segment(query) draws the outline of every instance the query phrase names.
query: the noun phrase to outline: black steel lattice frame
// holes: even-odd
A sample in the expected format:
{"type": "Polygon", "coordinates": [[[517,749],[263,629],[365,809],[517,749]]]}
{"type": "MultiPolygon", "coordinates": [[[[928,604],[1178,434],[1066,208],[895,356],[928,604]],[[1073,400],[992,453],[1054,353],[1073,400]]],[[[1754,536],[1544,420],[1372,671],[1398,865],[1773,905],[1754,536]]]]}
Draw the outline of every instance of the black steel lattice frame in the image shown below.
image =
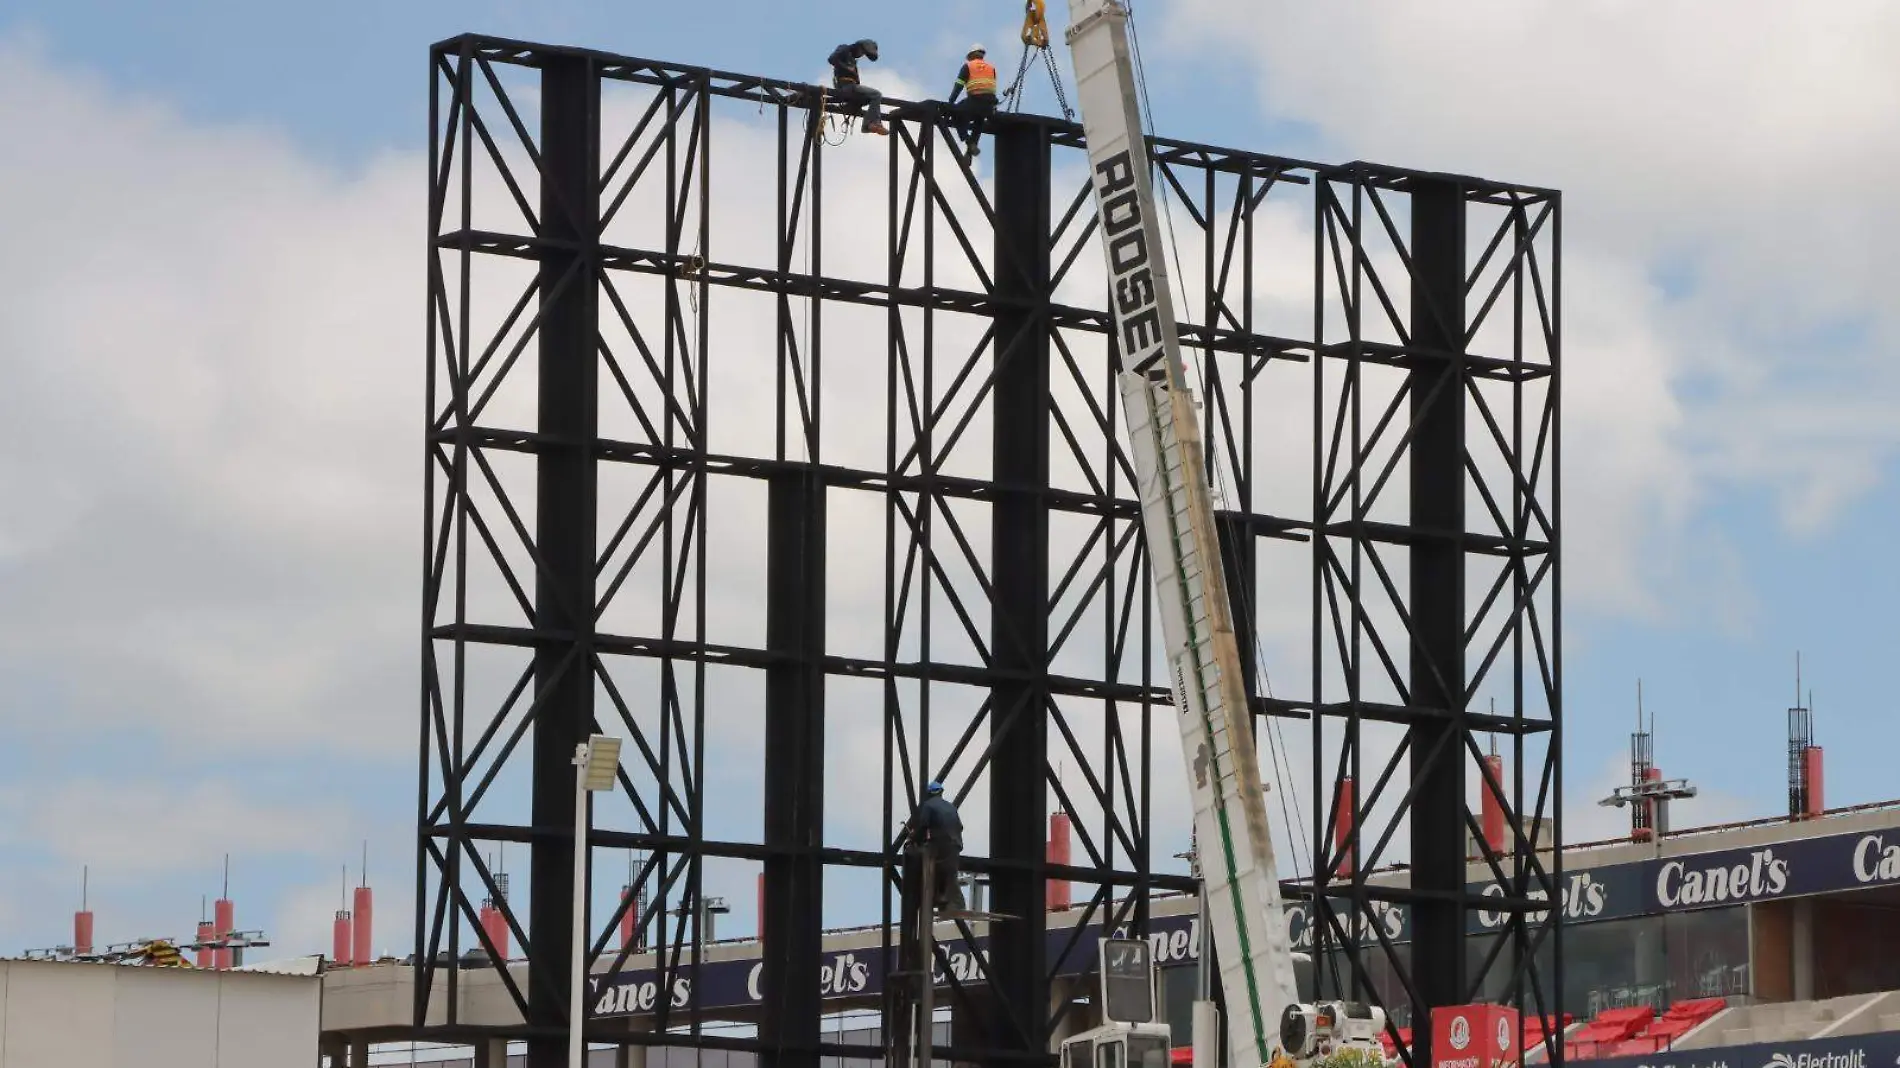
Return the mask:
{"type": "Polygon", "coordinates": [[[1338,798],[1344,778],[1374,784],[1354,799],[1352,826],[1337,848],[1337,804],[1313,810],[1318,923],[1346,950],[1342,976],[1320,961],[1320,979],[1356,993],[1368,985],[1367,950],[1392,957],[1396,948],[1373,912],[1378,905],[1404,905],[1412,914],[1411,960],[1398,972],[1417,1040],[1410,1056],[1430,1062],[1428,1007],[1471,1003],[1484,992],[1545,1016],[1559,1011],[1562,973],[1561,910],[1537,911],[1536,899],[1561,901],[1562,852],[1537,853],[1540,834],[1561,843],[1561,630],[1559,571],[1559,196],[1548,190],[1508,188],[1451,175],[1404,173],[1358,163],[1322,172],[1316,201],[1316,334],[1313,633],[1317,712],[1343,729],[1313,732],[1315,795],[1338,798]],[[1474,969],[1465,953],[1467,920],[1478,901],[1466,891],[1468,833],[1489,879],[1502,886],[1503,929],[1474,969]],[[1376,887],[1366,881],[1401,828],[1396,819],[1367,820],[1398,780],[1406,784],[1392,811],[1410,815],[1410,879],[1405,888],[1376,887]],[[1475,790],[1500,800],[1508,814],[1503,851],[1491,849],[1467,797],[1470,770],[1475,790]],[[1372,517],[1402,461],[1410,475],[1404,520],[1380,522],[1372,517]],[[1509,787],[1484,770],[1481,732],[1512,738],[1509,787]],[[1361,728],[1370,720],[1395,725],[1403,732],[1392,752],[1368,761],[1361,728]],[[1403,376],[1399,386],[1371,405],[1362,381],[1371,367],[1403,376]],[[1485,688],[1506,690],[1506,715],[1470,711],[1485,688]],[[1488,325],[1503,335],[1508,354],[1484,355],[1473,344],[1488,325]],[[1475,607],[1468,604],[1469,578],[1487,561],[1497,562],[1475,607]],[[1331,667],[1341,676],[1343,701],[1318,693],[1331,667]],[[1397,698],[1371,702],[1364,691],[1377,681],[1397,698]],[[1368,618],[1375,601],[1394,617],[1381,627],[1368,618]],[[1479,465],[1486,450],[1503,470],[1491,477],[1479,465]],[[1465,515],[1474,497],[1484,512],[1475,528],[1465,515]],[[1328,342],[1327,325],[1336,319],[1346,337],[1328,342]],[[1532,965],[1546,951],[1553,964],[1541,974],[1532,965]],[[1393,574],[1401,555],[1410,575],[1393,574]]]}
{"type": "MultiPolygon", "coordinates": [[[[1089,367],[1079,339],[1108,334],[1104,310],[1055,302],[1053,292],[1095,237],[1086,183],[1052,196],[1053,156],[1082,148],[1080,127],[1037,117],[998,118],[994,202],[933,126],[931,105],[890,101],[887,278],[827,277],[820,238],[825,154],[810,134],[812,87],[571,49],[465,35],[432,48],[428,420],[416,1004],[418,1025],[438,984],[446,989],[447,1021],[418,1032],[451,1041],[503,1035],[529,1039],[532,1065],[557,1064],[566,1031],[573,745],[595,728],[597,688],[632,741],[619,786],[640,814],[638,831],[590,830],[589,847],[644,849],[645,931],[669,970],[691,975],[701,957],[695,902],[708,857],[763,863],[767,996],[757,1039],[705,1034],[692,1013],[645,1034],[589,1027],[597,1041],[754,1050],[787,1065],[867,1050],[821,1042],[815,991],[824,872],[840,866],[894,871],[895,845],[873,852],[823,844],[825,679],[879,679],[885,692],[884,841],[891,844],[922,779],[971,755],[991,797],[991,855],[965,861],[994,880],[997,909],[1026,917],[992,936],[991,967],[948,999],[980,1024],[939,1055],[989,1062],[1045,1062],[1047,1038],[1069,1009],[1048,1010],[1041,899],[1046,878],[1095,887],[1084,916],[1145,924],[1148,893],[1192,886],[1153,870],[1147,767],[1152,710],[1171,706],[1153,677],[1147,582],[1107,359],[1089,367]],[[770,294],[778,309],[775,455],[717,455],[708,447],[708,304],[724,289],[770,294]],[[822,305],[881,307],[888,313],[887,465],[880,472],[821,460],[822,305]],[[711,840],[704,832],[704,697],[709,663],[765,672],[766,822],[759,842],[711,840]],[[707,485],[715,477],[766,481],[770,500],[765,648],[714,645],[705,636],[707,485]],[[740,100],[777,119],[776,263],[720,263],[712,248],[713,108],[740,100]],[[881,660],[838,656],[823,649],[826,496],[852,490],[885,499],[885,651],[881,660]],[[530,966],[525,984],[503,975],[526,1023],[496,1030],[457,1019],[456,969],[466,927],[493,954],[474,912],[478,898],[495,899],[530,966]],[[602,634],[594,624],[643,554],[662,558],[661,634],[602,634]],[[536,264],[536,276],[492,337],[471,337],[471,273],[495,257],[536,264]],[[487,426],[483,410],[530,343],[538,341],[539,408],[535,427],[487,426]],[[665,189],[662,248],[613,247],[601,234],[638,182],[665,189]],[[464,654],[476,646],[529,651],[530,662],[496,708],[468,695],[464,654]],[[962,685],[990,694],[947,758],[929,753],[931,693],[962,685]],[[530,821],[483,822],[472,815],[511,757],[533,773],[530,821]],[[481,846],[526,841],[533,887],[526,924],[500,895],[481,846]],[[506,624],[468,618],[471,553],[493,560],[522,615],[506,624]],[[1092,602],[1104,607],[1100,677],[1057,675],[1050,666],[1092,602]],[[619,464],[649,473],[644,493],[597,545],[598,471],[619,464]],[[986,480],[944,473],[977,406],[990,402],[994,475],[986,480]],[[612,677],[616,658],[653,659],[662,669],[657,722],[642,720],[612,677]],[[1041,852],[1045,787],[1072,816],[1087,865],[1050,866],[1041,852]],[[522,217],[510,231],[473,226],[476,159],[491,167],[522,217]],[[532,457],[537,471],[532,534],[490,460],[510,453],[532,457]],[[645,440],[602,439],[596,385],[605,373],[639,420],[645,440]],[[638,89],[648,104],[625,140],[603,141],[602,88],[638,89]],[[932,337],[936,315],[991,319],[975,350],[945,354],[932,337]],[[979,662],[932,660],[931,616],[946,608],[979,662]],[[988,504],[997,552],[986,570],[951,502],[988,504]],[[1094,523],[1083,552],[1051,560],[1048,521],[1067,514],[1094,523]],[[540,71],[540,137],[531,133],[501,74],[540,71]],[[982,284],[973,291],[936,284],[942,249],[961,250],[982,284]],[[1103,712],[1103,750],[1083,756],[1072,703],[1093,701],[1103,712]],[[641,324],[620,288],[657,278],[665,308],[641,324]],[[1085,489],[1051,485],[1052,447],[1082,466],[1085,489]],[[1089,796],[1072,798],[1051,763],[1075,755],[1089,796]],[[1050,378],[1071,379],[1087,403],[1066,408],[1050,394],[1050,378]],[[636,352],[611,352],[597,324],[624,326],[636,352]],[[980,219],[957,214],[941,182],[975,198],[980,219]],[[660,412],[646,409],[630,379],[660,392],[660,412]],[[510,566],[503,545],[526,549],[531,575],[510,566]]],[[[1202,247],[1207,285],[1182,334],[1199,355],[1210,451],[1234,479],[1222,518],[1244,622],[1252,619],[1257,539],[1314,539],[1315,692],[1332,613],[1345,604],[1353,681],[1359,642],[1386,645],[1360,609],[1360,562],[1419,533],[1335,516],[1370,495],[1363,427],[1315,420],[1315,523],[1254,511],[1254,391],[1270,363],[1340,364],[1349,383],[1370,362],[1555,385],[1555,278],[1539,280],[1528,240],[1509,254],[1517,316],[1531,291],[1548,312],[1549,364],[1468,355],[1460,338],[1379,346],[1361,336],[1359,295],[1368,280],[1391,310],[1360,244],[1366,203],[1446,186],[1444,220],[1471,203],[1511,203],[1524,231],[1555,223],[1556,194],[1359,164],[1336,170],[1284,158],[1156,139],[1155,162],[1202,247]],[[1310,185],[1317,194],[1315,337],[1326,328],[1329,268],[1351,294],[1348,342],[1325,344],[1255,332],[1254,220],[1271,189],[1310,185]],[[1325,461],[1350,446],[1343,473],[1325,461]]],[[[1508,915],[1520,951],[1551,935],[1532,895],[1555,895],[1558,874],[1532,856],[1533,820],[1558,816],[1557,746],[1527,770],[1522,740],[1541,730],[1558,738],[1555,603],[1541,631],[1527,591],[1555,585],[1555,486],[1540,494],[1535,464],[1554,463],[1556,392],[1550,389],[1531,463],[1511,453],[1511,515],[1499,537],[1423,535],[1465,553],[1503,554],[1513,562],[1515,682],[1521,692],[1528,636],[1551,714],[1467,715],[1462,699],[1381,704],[1350,697],[1316,706],[1321,721],[1400,723],[1414,733],[1502,731],[1516,744],[1511,851],[1494,861],[1515,892],[1484,904],[1508,915]],[[1523,805],[1526,770],[1539,785],[1536,805],[1523,805]]],[[[1384,899],[1419,905],[1426,933],[1471,909],[1457,893],[1321,880],[1324,930],[1355,961],[1393,946],[1355,944],[1339,921],[1384,899]]],[[[1431,797],[1437,822],[1413,820],[1413,855],[1463,853],[1464,797],[1440,783],[1436,791],[1409,790],[1385,837],[1431,797]]],[[[1359,745],[1325,752],[1315,731],[1315,797],[1361,767],[1359,745]]],[[[607,948],[618,914],[592,924],[590,960],[624,968],[629,952],[607,948]]],[[[1312,703],[1255,697],[1255,713],[1306,717],[1312,703]]],[[[1357,836],[1376,833],[1369,821],[1401,750],[1361,808],[1357,836]]],[[[1413,983],[1418,1004],[1446,1002],[1448,986],[1413,983]]],[[[1315,804],[1313,856],[1330,840],[1315,804]]],[[[1387,418],[1373,431],[1428,439],[1387,418]]],[[[1326,407],[1326,376],[1314,374],[1315,413],[1326,407]]],[[[1438,461],[1465,470],[1440,432],[1438,461]]],[[[1463,278],[1441,249],[1436,278],[1463,278]]],[[[885,877],[886,929],[900,906],[885,877]]],[[[1424,252],[1404,265],[1432,280],[1424,252]]],[[[1432,590],[1413,595],[1427,617],[1432,590]]]]}

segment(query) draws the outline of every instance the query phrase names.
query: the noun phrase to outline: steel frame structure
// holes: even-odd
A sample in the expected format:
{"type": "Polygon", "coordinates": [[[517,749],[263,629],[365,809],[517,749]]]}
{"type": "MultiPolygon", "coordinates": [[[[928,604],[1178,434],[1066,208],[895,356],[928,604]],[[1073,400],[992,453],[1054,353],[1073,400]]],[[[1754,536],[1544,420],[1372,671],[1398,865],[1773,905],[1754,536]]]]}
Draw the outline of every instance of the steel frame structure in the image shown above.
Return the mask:
{"type": "Polygon", "coordinates": [[[1370,958],[1382,958],[1398,983],[1374,999],[1407,1012],[1416,1025],[1413,1059],[1430,1063],[1428,1008],[1496,999],[1547,1016],[1561,1009],[1563,911],[1538,904],[1565,899],[1560,830],[1563,803],[1559,530],[1560,196],[1554,191],[1356,163],[1323,171],[1315,204],[1316,257],[1313,638],[1315,710],[1339,729],[1312,732],[1314,792],[1335,802],[1313,811],[1316,921],[1343,947],[1343,966],[1319,960],[1319,983],[1361,994],[1374,986],[1370,958]],[[1366,880],[1401,833],[1409,835],[1409,886],[1375,886],[1366,880]],[[1487,791],[1505,807],[1505,843],[1487,843],[1472,799],[1487,791]],[[1510,739],[1508,786],[1487,770],[1480,734],[1510,739]],[[1402,953],[1380,919],[1393,906],[1411,911],[1411,943],[1402,953]],[[1467,952],[1471,912],[1496,914],[1500,935],[1467,952]],[[1496,893],[1481,900],[1467,890],[1467,866],[1476,860],[1496,893]],[[1343,781],[1362,783],[1375,776],[1370,792],[1346,794],[1350,825],[1339,834],[1343,781]],[[1369,742],[1373,724],[1387,729],[1385,751],[1369,742]],[[1472,710],[1489,691],[1494,711],[1472,710]]]}
{"type": "MultiPolygon", "coordinates": [[[[587,1024],[595,1042],[755,1051],[775,1066],[884,1053],[822,1041],[817,973],[828,874],[874,872],[888,933],[903,910],[897,861],[902,822],[929,777],[987,808],[987,851],[964,862],[990,878],[997,923],[983,975],[950,982],[960,1024],[941,1058],[1040,1065],[1073,1006],[1050,1007],[1047,978],[1077,946],[1045,943],[1044,881],[1086,886],[1086,916],[1142,927],[1151,893],[1194,889],[1192,878],[1157,871],[1150,726],[1172,706],[1157,676],[1142,541],[1116,411],[1103,287],[1081,283],[1095,228],[1076,125],[1033,116],[996,116],[991,183],[961,159],[933,104],[889,101],[883,204],[845,203],[883,239],[883,270],[829,268],[837,247],[822,92],[813,86],[470,34],[431,47],[427,409],[416,961],[417,1036],[457,1042],[525,1038],[534,1068],[561,1064],[569,1017],[573,745],[604,725],[628,736],[619,792],[627,827],[593,825],[587,848],[642,850],[640,930],[670,977],[693,977],[705,953],[697,925],[709,861],[760,864],[765,959],[756,1037],[707,1033],[697,1013],[660,1006],[653,1031],[587,1024]],[[739,715],[764,742],[761,832],[748,838],[708,832],[711,672],[759,675],[764,699],[739,715]],[[715,319],[744,300],[770,306],[771,443],[719,450],[715,319]],[[826,819],[839,686],[878,687],[881,829],[874,849],[841,846],[826,819]],[[728,569],[713,502],[729,483],[764,488],[763,640],[722,640],[708,596],[728,569]],[[866,656],[834,649],[841,501],[874,501],[882,514],[880,649],[866,656]],[[488,941],[474,910],[495,900],[529,967],[502,973],[523,1023],[499,1028],[459,1019],[457,958],[488,941]],[[751,171],[751,209],[771,216],[769,253],[728,257],[733,199],[713,196],[717,161],[740,136],[769,146],[776,169],[751,171]],[[883,463],[842,460],[826,428],[873,418],[865,409],[824,417],[841,381],[883,377],[883,463]],[[1076,827],[1080,863],[1048,864],[1042,825],[1052,797],[1076,827]],[[483,849],[508,841],[528,845],[529,874],[506,900],[483,849]],[[609,471],[640,486],[623,508],[604,489],[609,471]],[[609,622],[631,601],[651,615],[645,630],[609,622]],[[502,401],[512,378],[531,395],[511,422],[502,401]]],[[[1353,936],[1351,919],[1387,902],[1410,903],[1429,945],[1478,905],[1463,891],[1464,828],[1473,821],[1458,760],[1482,730],[1505,734],[1516,750],[1510,847],[1489,859],[1512,891],[1483,905],[1508,915],[1518,962],[1552,937],[1559,871],[1530,848],[1556,839],[1560,676],[1557,649],[1555,193],[1356,164],[1345,168],[1157,138],[1153,157],[1176,206],[1173,227],[1199,253],[1200,293],[1181,306],[1208,416],[1208,452],[1228,480],[1221,519],[1245,642],[1252,645],[1261,547],[1312,542],[1312,698],[1252,695],[1256,714],[1303,722],[1313,736],[1313,798],[1362,770],[1365,724],[1398,724],[1408,733],[1353,821],[1375,860],[1407,821],[1418,886],[1395,892],[1354,877],[1288,881],[1291,895],[1312,896],[1348,966],[1321,982],[1365,988],[1375,956],[1399,960],[1415,1007],[1450,1002],[1460,984],[1406,966],[1391,941],[1353,936]],[[1258,225],[1273,193],[1311,199],[1312,338],[1267,333],[1258,225]],[[1312,516],[1267,514],[1257,498],[1264,396],[1313,398],[1312,516]],[[1463,600],[1467,557],[1504,560],[1509,657],[1473,655],[1463,600]],[[1480,298],[1463,270],[1467,211],[1506,211],[1505,284],[1480,298]],[[1473,355],[1468,346],[1483,318],[1508,311],[1548,354],[1473,355]],[[1376,520],[1392,438],[1411,453],[1412,514],[1396,524],[1376,520]],[[1370,246],[1371,229],[1397,234],[1391,201],[1412,199],[1413,240],[1395,284],[1370,246]],[[1412,408],[1364,422],[1372,367],[1407,374],[1412,408]],[[1510,443],[1501,477],[1463,448],[1464,412],[1510,443]],[[1508,715],[1468,713],[1482,681],[1505,675],[1515,689],[1508,715]],[[1476,488],[1499,532],[1467,534],[1452,485],[1476,488]],[[1410,331],[1385,344],[1371,321],[1411,289],[1410,331]],[[1410,552],[1412,586],[1402,598],[1384,562],[1394,544],[1410,552]],[[1495,420],[1479,381],[1511,390],[1509,427],[1495,420]],[[1408,758],[1414,786],[1393,806],[1384,787],[1408,758]],[[1403,679],[1402,700],[1376,701],[1378,670],[1403,679]],[[1381,589],[1401,605],[1396,624],[1365,607],[1381,589]],[[1534,667],[1544,709],[1527,712],[1525,677],[1534,667]]],[[[619,972],[632,951],[609,946],[626,902],[590,923],[589,965],[619,972]]],[[[1534,1012],[1559,977],[1522,971],[1513,996],[1534,1012]]],[[[1332,840],[1314,805],[1312,857],[1332,840]]]]}

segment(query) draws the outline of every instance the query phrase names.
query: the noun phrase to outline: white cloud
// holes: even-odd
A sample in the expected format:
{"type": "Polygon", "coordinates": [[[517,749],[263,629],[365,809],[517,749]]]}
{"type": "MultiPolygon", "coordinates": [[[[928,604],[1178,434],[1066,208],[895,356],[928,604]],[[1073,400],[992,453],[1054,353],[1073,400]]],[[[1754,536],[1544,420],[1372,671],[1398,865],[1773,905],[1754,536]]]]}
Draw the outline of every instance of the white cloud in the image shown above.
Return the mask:
{"type": "MultiPolygon", "coordinates": [[[[0,457],[0,548],[0,662],[25,681],[0,706],[7,729],[21,733],[131,726],[178,745],[271,740],[405,757],[413,741],[421,366],[420,159],[399,155],[344,174],[322,168],[266,132],[200,127],[155,107],[133,107],[15,47],[0,50],[0,116],[20,150],[0,158],[0,249],[0,280],[14,296],[0,330],[8,386],[0,413],[34,448],[0,457]]],[[[1656,532],[1684,529],[1711,473],[1786,486],[1816,522],[1866,488],[1887,440],[1877,401],[1836,420],[1815,417],[1827,391],[1790,410],[1765,406],[1781,379],[1733,327],[1688,343],[1739,300],[1768,293],[1753,270],[1788,273],[1760,244],[1730,243],[1694,262],[1726,301],[1701,308],[1667,296],[1624,247],[1678,251],[1715,240],[1694,204],[1720,207],[1733,192],[1696,193],[1654,218],[1621,212],[1644,187],[1613,186],[1618,212],[1594,205],[1583,184],[1570,210],[1606,237],[1572,240],[1567,261],[1570,589],[1606,612],[1656,614],[1663,563],[1646,563],[1656,532]],[[1688,375],[1714,376],[1731,402],[1709,417],[1684,403],[1680,384],[1688,375]],[[1770,431],[1760,440],[1732,432],[1744,411],[1770,431]]],[[[48,844],[62,861],[111,856],[142,871],[202,867],[222,852],[348,853],[348,816],[324,804],[261,803],[227,782],[173,789],[118,781],[11,798],[18,840],[48,844]]],[[[1307,73],[1308,48],[1268,50],[1277,99],[1399,162],[1451,166],[1561,184],[1606,172],[1603,152],[1483,129],[1429,140],[1364,103],[1365,66],[1307,73]]],[[[716,351],[755,354],[715,365],[721,449],[753,447],[772,427],[769,304],[717,294],[716,351]]],[[[861,136],[828,154],[827,271],[882,280],[884,143],[861,136]]],[[[833,646],[875,644],[882,604],[880,560],[882,525],[840,507],[832,533],[850,544],[832,557],[833,646]]],[[[742,561],[718,576],[708,623],[763,634],[755,597],[763,579],[763,497],[727,500],[715,550],[742,561]]],[[[851,462],[883,433],[883,382],[832,356],[826,396],[832,458],[851,462]]],[[[756,809],[756,786],[718,759],[756,766],[757,731],[729,729],[758,691],[711,681],[711,778],[739,778],[723,796],[756,809]]],[[[769,262],[772,203],[721,187],[712,257],[769,262]]],[[[874,767],[883,758],[878,699],[833,705],[834,767],[874,767]]],[[[1259,624],[1283,690],[1304,691],[1305,609],[1276,604],[1259,624]]],[[[1186,837],[1179,763],[1167,709],[1157,709],[1156,842],[1186,837]]],[[[317,880],[279,894],[280,937],[326,941],[335,888],[317,880]]],[[[720,183],[740,183],[770,164],[770,148],[720,119],[720,183]]],[[[840,839],[868,845],[867,779],[854,773],[830,793],[840,839]]],[[[1276,314],[1305,315],[1304,260],[1289,274],[1264,273],[1261,302],[1276,314]]],[[[881,353],[883,313],[827,312],[828,350],[842,356],[850,329],[870,329],[881,353]]],[[[1814,287],[1795,287],[1800,315],[1759,325],[1784,332],[1841,310],[1814,287]]],[[[1304,444],[1302,391],[1288,420],[1263,433],[1262,452],[1304,444]]],[[[1423,94],[1409,104],[1430,114],[1478,114],[1477,99],[1423,94]]],[[[1410,35],[1368,34],[1394,60],[1371,78],[1401,78],[1410,35]]],[[[1306,476],[1268,468],[1265,493],[1299,501],[1306,476]]],[[[1306,223],[1268,213],[1265,242],[1298,240],[1306,223]]],[[[1841,250],[1858,231],[1828,220],[1830,263],[1855,266],[1841,250]]],[[[1666,145],[1650,158],[1702,160],[1666,145]]],[[[895,78],[880,81],[894,96],[918,94],[895,78]]],[[[937,641],[951,623],[939,598],[937,641]]],[[[1274,576],[1304,574],[1282,559],[1274,576]]]]}
{"type": "Polygon", "coordinates": [[[328,173],[265,132],[197,126],[156,106],[129,104],[16,44],[0,44],[0,113],[13,149],[1,156],[0,283],[10,295],[0,339],[8,382],[0,412],[19,444],[0,459],[0,587],[9,610],[0,619],[0,660],[18,682],[0,711],[13,729],[136,727],[173,742],[292,740],[371,752],[412,736],[416,452],[420,343],[412,230],[422,201],[408,160],[378,160],[351,174],[328,173]]]}
{"type": "Polygon", "coordinates": [[[336,801],[273,802],[243,792],[228,782],[87,777],[13,787],[0,794],[6,840],[15,847],[39,847],[74,869],[82,864],[109,865],[116,877],[148,877],[195,870],[214,872],[226,853],[248,858],[330,853],[343,856],[348,843],[349,813],[336,801]]]}
{"type": "Polygon", "coordinates": [[[1886,298],[1900,274],[1879,252],[1900,235],[1900,216],[1881,179],[1900,159],[1900,101],[1886,59],[1900,39],[1900,19],[1889,4],[1833,4],[1823,16],[1761,1],[1728,5],[1719,20],[1679,7],[1488,2],[1367,6],[1179,0],[1163,33],[1177,54],[1218,52],[1245,65],[1267,115],[1312,124],[1324,153],[1555,186],[1566,192],[1566,518],[1572,603],[1621,616],[1720,615],[1722,575],[1695,577],[1689,540],[1708,536],[1695,515],[1713,490],[1738,485],[1770,489],[1787,530],[1798,535],[1824,529],[1879,481],[1879,466],[1894,453],[1900,379],[1889,356],[1900,336],[1900,318],[1886,298]]]}

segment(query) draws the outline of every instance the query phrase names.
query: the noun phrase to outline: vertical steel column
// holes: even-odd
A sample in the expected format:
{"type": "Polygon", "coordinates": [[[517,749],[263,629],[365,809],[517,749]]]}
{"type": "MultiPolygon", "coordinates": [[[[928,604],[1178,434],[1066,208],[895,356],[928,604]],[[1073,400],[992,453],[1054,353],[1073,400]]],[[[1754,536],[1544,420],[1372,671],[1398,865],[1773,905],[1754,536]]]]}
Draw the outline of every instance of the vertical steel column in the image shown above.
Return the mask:
{"type": "MultiPolygon", "coordinates": [[[[536,540],[540,561],[535,580],[535,690],[541,705],[533,727],[531,894],[526,954],[538,978],[529,984],[529,1028],[561,1028],[570,1021],[563,978],[570,972],[574,849],[585,845],[572,839],[575,746],[585,740],[593,725],[593,667],[597,503],[594,456],[598,422],[596,344],[597,288],[593,276],[599,253],[598,176],[598,81],[590,59],[551,54],[542,69],[541,216],[543,244],[538,247],[541,318],[538,353],[536,540]]],[[[566,1059],[566,1041],[558,1036],[529,1039],[528,1068],[561,1068],[566,1059]]]]}
{"type": "MultiPolygon", "coordinates": [[[[1216,514],[1216,527],[1219,538],[1225,580],[1229,592],[1232,620],[1246,692],[1250,698],[1259,694],[1255,631],[1257,544],[1244,513],[1221,512],[1216,514]]],[[[1256,717],[1249,716],[1248,722],[1257,740],[1260,726],[1256,717]]]]}
{"type": "Polygon", "coordinates": [[[768,854],[764,867],[760,1036],[765,1068],[817,1068],[821,1004],[817,979],[821,966],[823,866],[816,851],[823,845],[824,755],[824,679],[826,494],[817,469],[804,465],[773,474],[769,487],[767,645],[774,658],[766,677],[764,833],[768,854]]]}
{"type": "MultiPolygon", "coordinates": [[[[1255,654],[1256,559],[1258,548],[1243,513],[1216,513],[1216,525],[1231,608],[1231,615],[1246,693],[1251,697],[1258,693],[1258,659],[1255,654]]],[[[1220,1008],[1214,1046],[1217,1061],[1224,1060],[1230,1047],[1228,1028],[1235,1014],[1229,1011],[1213,938],[1203,917],[1201,945],[1202,968],[1209,970],[1207,995],[1220,1008]]],[[[1260,733],[1259,718],[1249,715],[1246,721],[1257,743],[1260,733]]]]}
{"type": "MultiPolygon", "coordinates": [[[[1451,895],[1450,899],[1420,898],[1414,908],[1410,973],[1423,1004],[1414,1011],[1463,1002],[1467,986],[1464,928],[1466,778],[1465,551],[1465,241],[1463,188],[1450,180],[1422,180],[1414,187],[1411,202],[1410,406],[1414,439],[1410,461],[1410,600],[1413,640],[1410,661],[1411,704],[1423,714],[1409,726],[1411,771],[1416,791],[1410,826],[1413,890],[1451,895]],[[1440,719],[1431,710],[1450,712],[1440,719]]],[[[1429,1036],[1426,1016],[1414,1015],[1415,1035],[1429,1036]]],[[[1419,1054],[1429,1064],[1428,1036],[1419,1054]]]]}
{"type": "Polygon", "coordinates": [[[1000,307],[996,315],[993,431],[995,503],[992,509],[992,653],[996,670],[1020,677],[992,688],[992,720],[995,750],[990,773],[993,911],[1014,917],[992,941],[991,965],[1001,1003],[991,1022],[993,1047],[1041,1053],[1046,1050],[1049,1011],[1044,931],[1046,927],[1045,850],[1048,672],[1049,520],[1045,497],[1050,475],[1050,330],[1047,307],[1050,291],[1050,145],[1044,125],[1004,122],[996,130],[994,278],[1000,307]]]}

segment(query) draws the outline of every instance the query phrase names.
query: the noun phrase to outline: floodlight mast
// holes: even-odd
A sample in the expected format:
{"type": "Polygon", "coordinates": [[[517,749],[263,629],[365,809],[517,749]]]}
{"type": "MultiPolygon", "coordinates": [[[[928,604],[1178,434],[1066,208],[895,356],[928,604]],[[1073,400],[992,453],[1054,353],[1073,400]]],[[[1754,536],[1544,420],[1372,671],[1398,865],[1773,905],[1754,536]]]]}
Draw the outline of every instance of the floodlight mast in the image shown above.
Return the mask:
{"type": "Polygon", "coordinates": [[[621,738],[596,734],[575,747],[573,762],[576,767],[576,799],[573,847],[572,935],[569,1016],[569,1068],[582,1068],[585,1055],[584,1025],[587,1015],[586,985],[587,941],[586,936],[588,838],[588,793],[610,789],[616,781],[621,738]]]}

